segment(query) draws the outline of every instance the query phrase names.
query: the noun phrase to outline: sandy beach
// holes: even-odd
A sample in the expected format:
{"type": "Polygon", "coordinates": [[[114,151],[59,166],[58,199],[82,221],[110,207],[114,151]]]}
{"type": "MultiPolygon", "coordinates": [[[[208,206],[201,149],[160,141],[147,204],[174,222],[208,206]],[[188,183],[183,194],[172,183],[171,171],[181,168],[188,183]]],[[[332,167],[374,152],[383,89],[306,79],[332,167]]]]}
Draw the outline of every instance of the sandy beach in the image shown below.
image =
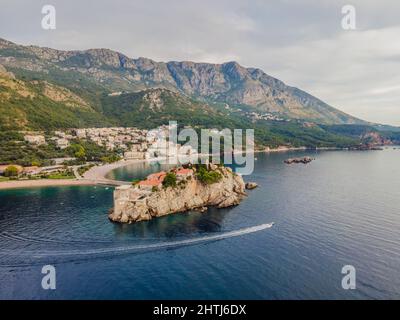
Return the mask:
{"type": "Polygon", "coordinates": [[[5,189],[28,188],[35,187],[58,186],[64,186],[87,185],[92,185],[96,184],[92,181],[88,180],[66,179],[42,179],[40,180],[26,180],[12,181],[8,181],[0,182],[0,190],[5,189]]]}
{"type": "Polygon", "coordinates": [[[142,159],[144,160],[121,160],[117,162],[93,167],[83,174],[83,178],[86,180],[99,181],[105,182],[107,181],[111,182],[114,180],[108,179],[107,180],[106,175],[111,171],[118,168],[126,166],[132,164],[150,161],[152,160],[142,159]]]}
{"type": "Polygon", "coordinates": [[[117,168],[136,163],[143,162],[149,160],[129,160],[127,161],[123,160],[115,163],[97,166],[93,167],[85,173],[83,179],[51,179],[29,180],[20,180],[6,181],[0,182],[0,190],[6,189],[27,188],[36,187],[59,186],[68,186],[91,185],[101,184],[104,185],[116,185],[129,184],[129,182],[111,180],[106,178],[106,175],[111,171],[117,168]]]}

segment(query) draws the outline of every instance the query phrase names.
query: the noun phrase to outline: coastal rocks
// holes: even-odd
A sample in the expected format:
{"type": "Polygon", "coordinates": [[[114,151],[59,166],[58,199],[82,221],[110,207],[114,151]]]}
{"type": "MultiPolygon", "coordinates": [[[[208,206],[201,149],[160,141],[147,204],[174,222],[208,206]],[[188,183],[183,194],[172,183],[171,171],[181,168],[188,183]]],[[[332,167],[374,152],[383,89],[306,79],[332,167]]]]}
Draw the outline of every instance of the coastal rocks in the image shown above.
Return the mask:
{"type": "Polygon", "coordinates": [[[355,146],[348,148],[348,150],[355,151],[382,151],[383,149],[384,148],[375,145],[361,144],[363,145],[355,146]]]}
{"type": "Polygon", "coordinates": [[[247,190],[251,190],[257,188],[258,186],[258,184],[254,182],[247,182],[245,185],[245,187],[247,190]]]}
{"type": "Polygon", "coordinates": [[[300,164],[298,163],[306,164],[316,159],[307,156],[306,157],[296,158],[291,158],[284,161],[284,163],[289,164],[300,164]]]}
{"type": "MultiPolygon", "coordinates": [[[[391,140],[387,138],[382,136],[383,135],[377,132],[368,132],[360,136],[361,140],[363,141],[364,147],[371,148],[384,145],[391,145],[392,141],[391,140]]],[[[376,150],[374,149],[366,149],[369,150],[376,150]]]]}
{"type": "Polygon", "coordinates": [[[205,183],[199,180],[196,174],[196,168],[193,168],[193,174],[179,181],[176,186],[162,187],[156,190],[141,189],[136,186],[122,186],[117,188],[114,192],[114,207],[109,216],[110,220],[118,222],[131,223],[149,220],[153,218],[175,213],[191,210],[213,206],[221,208],[238,205],[246,195],[245,190],[245,184],[241,176],[237,175],[229,168],[219,166],[208,172],[215,172],[219,174],[221,178],[217,181],[212,183],[205,183]]]}

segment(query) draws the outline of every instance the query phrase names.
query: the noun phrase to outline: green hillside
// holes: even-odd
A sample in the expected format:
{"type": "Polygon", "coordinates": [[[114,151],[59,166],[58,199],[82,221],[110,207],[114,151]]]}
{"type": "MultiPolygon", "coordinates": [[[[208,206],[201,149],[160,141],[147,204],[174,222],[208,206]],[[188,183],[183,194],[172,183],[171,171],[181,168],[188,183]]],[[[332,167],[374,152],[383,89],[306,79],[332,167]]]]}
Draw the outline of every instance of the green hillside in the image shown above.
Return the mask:
{"type": "Polygon", "coordinates": [[[30,81],[24,81],[16,78],[10,73],[5,73],[0,71],[0,130],[22,130],[26,129],[41,130],[50,130],[60,128],[65,128],[95,126],[105,126],[113,124],[93,108],[90,104],[80,97],[65,88],[54,85],[47,82],[34,80],[30,81]]]}
{"type": "Polygon", "coordinates": [[[209,105],[170,91],[165,89],[150,89],[134,93],[129,93],[118,96],[104,96],[101,101],[102,110],[104,115],[109,119],[113,119],[123,126],[133,126],[141,128],[151,129],[163,124],[168,124],[169,121],[176,121],[182,125],[190,125],[195,127],[214,128],[229,128],[244,127],[249,124],[244,121],[227,116],[227,114],[217,110],[209,105]]]}

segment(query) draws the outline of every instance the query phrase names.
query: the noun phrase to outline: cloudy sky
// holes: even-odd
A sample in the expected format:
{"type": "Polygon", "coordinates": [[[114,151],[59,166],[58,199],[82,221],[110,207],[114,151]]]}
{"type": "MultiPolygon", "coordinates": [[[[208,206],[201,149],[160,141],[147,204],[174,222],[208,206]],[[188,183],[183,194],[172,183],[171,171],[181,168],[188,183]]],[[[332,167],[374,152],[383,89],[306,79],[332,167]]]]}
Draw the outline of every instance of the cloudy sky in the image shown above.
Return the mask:
{"type": "Polygon", "coordinates": [[[133,57],[148,57],[159,61],[182,60],[217,63],[235,60],[246,67],[257,67],[289,84],[300,88],[320,98],[331,105],[351,114],[370,121],[396,125],[400,125],[400,2],[396,0],[279,0],[271,1],[201,0],[78,0],[61,1],[53,0],[0,0],[0,37],[22,44],[31,44],[64,49],[111,48],[133,57]],[[56,9],[56,30],[42,30],[41,25],[41,9],[44,4],[53,4],[56,9]],[[343,30],[341,23],[343,16],[340,9],[347,4],[353,5],[356,10],[356,30],[343,30]]]}

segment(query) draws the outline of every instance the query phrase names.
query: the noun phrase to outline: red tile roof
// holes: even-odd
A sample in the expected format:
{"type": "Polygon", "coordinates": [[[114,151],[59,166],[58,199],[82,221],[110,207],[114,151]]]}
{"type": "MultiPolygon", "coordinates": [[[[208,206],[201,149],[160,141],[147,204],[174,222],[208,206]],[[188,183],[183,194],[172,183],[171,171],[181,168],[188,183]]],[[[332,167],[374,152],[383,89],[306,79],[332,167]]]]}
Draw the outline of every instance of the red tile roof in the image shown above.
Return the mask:
{"type": "Polygon", "coordinates": [[[193,171],[194,170],[190,169],[180,168],[182,169],[178,169],[176,172],[176,174],[181,175],[186,175],[192,173],[193,171]]]}
{"type": "Polygon", "coordinates": [[[161,172],[150,174],[147,178],[147,180],[161,180],[161,182],[164,178],[166,174],[166,172],[162,171],[161,172]]]}
{"type": "Polygon", "coordinates": [[[163,181],[166,175],[166,172],[161,171],[163,172],[154,173],[149,175],[146,180],[143,180],[138,183],[141,186],[156,186],[160,185],[163,181]]]}

